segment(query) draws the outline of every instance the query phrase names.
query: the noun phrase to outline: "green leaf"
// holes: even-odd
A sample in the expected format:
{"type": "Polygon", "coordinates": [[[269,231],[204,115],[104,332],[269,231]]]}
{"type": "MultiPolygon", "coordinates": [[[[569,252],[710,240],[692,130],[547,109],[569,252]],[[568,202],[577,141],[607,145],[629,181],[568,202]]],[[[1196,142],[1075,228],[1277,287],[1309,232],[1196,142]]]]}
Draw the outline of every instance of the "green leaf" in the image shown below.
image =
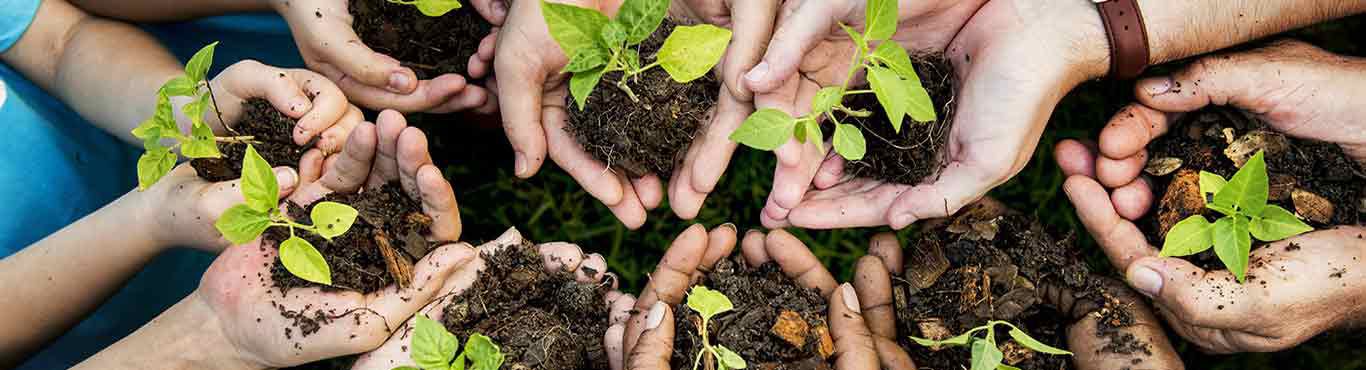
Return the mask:
{"type": "Polygon", "coordinates": [[[1228,182],[1220,175],[1202,170],[1199,174],[1199,187],[1203,195],[1204,194],[1217,194],[1228,182]]]}
{"type": "Polygon", "coordinates": [[[708,321],[717,314],[727,312],[733,309],[733,304],[726,295],[703,286],[699,285],[692,288],[688,295],[687,302],[687,306],[698,313],[704,321],[708,321]]]}
{"type": "Polygon", "coordinates": [[[268,213],[279,205],[278,195],[279,191],[277,181],[271,165],[249,144],[243,159],[241,179],[242,191],[248,206],[258,211],[268,213]]]}
{"type": "Polygon", "coordinates": [[[570,83],[570,91],[575,100],[578,105],[580,110],[584,110],[586,102],[594,89],[601,79],[607,67],[597,67],[597,68],[584,72],[575,73],[571,78],[570,83]]]}
{"type": "Polygon", "coordinates": [[[1268,198],[1269,190],[1269,183],[1264,156],[1264,151],[1259,151],[1238,170],[1221,190],[1214,194],[1214,202],[1221,205],[1236,206],[1239,213],[1250,216],[1260,214],[1265,206],[1268,198]]]}
{"type": "Polygon", "coordinates": [[[872,58],[894,71],[901,77],[908,80],[913,80],[918,85],[920,80],[908,53],[899,43],[893,42],[884,42],[879,45],[873,53],[872,58]]]}
{"type": "Polygon", "coordinates": [[[859,128],[855,126],[847,124],[837,124],[833,139],[834,150],[843,157],[848,160],[853,161],[861,160],[864,156],[866,152],[866,144],[865,139],[859,128]]]}
{"type": "Polygon", "coordinates": [[[1213,225],[1200,215],[1193,215],[1175,224],[1167,233],[1160,253],[1160,257],[1186,256],[1195,254],[1204,251],[1214,245],[1213,232],[1213,225]]]}
{"type": "Polygon", "coordinates": [[[493,342],[490,338],[479,333],[473,333],[468,339],[466,345],[465,353],[469,358],[473,365],[471,370],[498,370],[504,362],[505,357],[498,345],[493,342]]]}
{"type": "Polygon", "coordinates": [[[1269,204],[1258,217],[1253,217],[1249,225],[1249,231],[1256,239],[1269,242],[1281,240],[1293,236],[1305,233],[1314,229],[1302,221],[1295,215],[1289,211],[1277,205],[1269,204]]]}
{"type": "Polygon", "coordinates": [[[445,369],[449,367],[459,348],[459,340],[445,328],[441,323],[431,319],[422,313],[415,317],[415,325],[410,356],[413,361],[420,367],[424,369],[445,369]]]}
{"type": "Polygon", "coordinates": [[[329,240],[345,233],[351,228],[358,215],[358,211],[347,205],[335,202],[325,201],[314,206],[310,214],[313,226],[315,227],[317,234],[329,240]]]}
{"type": "Polygon", "coordinates": [[[793,137],[795,122],[791,116],[780,110],[769,108],[759,110],[752,114],[730,135],[729,140],[760,150],[771,151],[786,143],[789,138],[793,137]]]}
{"type": "Polygon", "coordinates": [[[980,327],[954,337],[938,341],[910,336],[910,339],[920,345],[928,347],[940,345],[957,346],[962,346],[967,345],[972,338],[972,334],[980,330],[985,329],[985,327],[980,327]]]}
{"type": "Polygon", "coordinates": [[[245,244],[259,237],[270,225],[269,214],[255,210],[244,204],[237,204],[221,214],[215,224],[215,228],[230,242],[234,245],[240,245],[245,244]]]}
{"type": "Polygon", "coordinates": [[[703,76],[715,66],[723,55],[732,36],[732,32],[726,29],[707,24],[701,25],[676,27],[673,32],[665,41],[658,53],[657,60],[677,83],[687,83],[703,76]]]}
{"type": "Polygon", "coordinates": [[[606,47],[599,42],[603,27],[610,21],[607,17],[595,10],[548,2],[541,0],[542,12],[552,37],[556,40],[566,55],[575,55],[583,49],[606,47]]]}
{"type": "Polygon", "coordinates": [[[722,345],[715,345],[713,349],[719,363],[730,369],[745,369],[747,365],[746,361],[737,353],[729,349],[722,345]]]}
{"type": "Polygon", "coordinates": [[[804,142],[811,142],[817,144],[818,148],[821,148],[823,154],[824,150],[823,141],[823,134],[819,124],[815,119],[809,119],[800,121],[801,125],[805,127],[803,131],[805,138],[804,142]]]}
{"type": "Polygon", "coordinates": [[[588,71],[606,65],[609,61],[609,56],[606,51],[600,48],[586,48],[578,51],[570,60],[562,72],[563,73],[579,73],[588,71]]]}
{"type": "Polygon", "coordinates": [[[893,71],[883,67],[873,66],[868,68],[868,78],[872,89],[883,108],[895,131],[899,132],[904,117],[907,113],[908,105],[911,98],[909,94],[910,89],[902,79],[893,71]]]}
{"type": "Polygon", "coordinates": [[[907,112],[912,119],[917,122],[932,122],[938,119],[933,102],[927,90],[920,84],[918,80],[911,81],[907,80],[906,85],[908,89],[909,99],[907,102],[907,112]]]}
{"type": "Polygon", "coordinates": [[[451,364],[449,368],[451,370],[466,370],[467,361],[467,353],[462,351],[451,364]]]}
{"type": "Polygon", "coordinates": [[[143,140],[159,140],[162,136],[161,125],[157,123],[154,119],[148,119],[130,132],[137,138],[143,140]]]}
{"type": "Polygon", "coordinates": [[[414,4],[423,15],[430,17],[440,17],[454,10],[460,9],[462,5],[458,0],[417,0],[414,4]]]}
{"type": "Polygon", "coordinates": [[[648,38],[660,25],[666,16],[671,0],[625,0],[618,11],[617,20],[626,26],[626,41],[632,45],[637,44],[648,38]]]}
{"type": "Polygon", "coordinates": [[[302,279],[319,284],[328,285],[332,284],[330,268],[321,253],[309,242],[294,235],[282,243],[279,249],[279,257],[285,268],[294,275],[302,279]]]}
{"type": "Polygon", "coordinates": [[[1213,227],[1214,247],[1215,253],[1229,271],[1237,278],[1240,283],[1244,281],[1248,264],[1251,244],[1247,219],[1240,216],[1230,216],[1221,218],[1215,222],[1213,227]]]}
{"type": "Polygon", "coordinates": [[[145,190],[149,188],[167,174],[175,167],[177,156],[169,150],[171,149],[162,146],[154,140],[144,140],[144,146],[146,150],[140,157],[138,161],[137,168],[139,184],[139,190],[145,190]]]}
{"type": "Polygon", "coordinates": [[[619,57],[624,68],[628,70],[639,70],[641,67],[639,55],[637,49],[627,48],[628,49],[623,49],[619,57]]]}
{"type": "Polygon", "coordinates": [[[1009,335],[1018,343],[1027,348],[1037,352],[1055,355],[1072,355],[1071,352],[1053,347],[1043,343],[1033,338],[1023,331],[1013,326],[1010,327],[1009,335]]]}
{"type": "Polygon", "coordinates": [[[817,92],[812,102],[812,111],[813,115],[818,115],[832,111],[835,106],[839,105],[842,101],[844,92],[844,88],[837,86],[823,88],[817,92]]]}
{"type": "Polygon", "coordinates": [[[213,98],[206,92],[205,94],[197,96],[196,98],[182,107],[183,113],[190,119],[193,124],[204,124],[204,113],[211,110],[213,105],[211,99],[213,98]]]}
{"type": "Polygon", "coordinates": [[[988,341],[979,339],[973,341],[971,345],[971,370],[995,370],[1002,362],[1004,358],[1004,354],[992,343],[988,341]]]}
{"type": "Polygon", "coordinates": [[[218,158],[222,156],[217,146],[213,132],[203,121],[193,124],[190,141],[183,143],[180,150],[183,155],[189,158],[218,158]]]}
{"type": "Polygon", "coordinates": [[[602,40],[608,48],[622,48],[627,35],[626,26],[616,21],[609,21],[602,29],[601,34],[602,40]]]}
{"type": "Polygon", "coordinates": [[[862,34],[857,32],[853,29],[843,23],[839,23],[840,26],[851,39],[859,49],[858,48],[858,53],[863,54],[868,50],[868,45],[867,41],[862,34]]]}
{"type": "Polygon", "coordinates": [[[897,0],[869,0],[866,5],[866,16],[865,35],[866,39],[870,41],[879,41],[889,39],[896,31],[898,20],[897,0]]]}
{"type": "Polygon", "coordinates": [[[197,87],[199,81],[204,81],[211,66],[213,61],[215,49],[219,42],[213,42],[204,47],[193,55],[187,63],[185,67],[186,76],[190,81],[195,82],[197,87]]]}
{"type": "Polygon", "coordinates": [[[198,82],[190,79],[189,77],[181,75],[183,76],[178,76],[165,83],[161,88],[161,93],[171,96],[196,96],[198,92],[199,86],[198,82]]]}

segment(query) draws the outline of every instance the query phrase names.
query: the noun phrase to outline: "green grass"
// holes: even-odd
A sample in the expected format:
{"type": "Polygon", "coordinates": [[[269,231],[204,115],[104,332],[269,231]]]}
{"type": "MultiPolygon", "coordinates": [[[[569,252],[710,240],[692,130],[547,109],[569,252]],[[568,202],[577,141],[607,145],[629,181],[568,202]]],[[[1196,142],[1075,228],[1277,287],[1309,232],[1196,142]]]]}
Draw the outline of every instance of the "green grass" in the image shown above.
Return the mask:
{"type": "MultiPolygon", "coordinates": [[[[512,225],[533,241],[572,241],[607,258],[610,269],[621,277],[623,290],[637,292],[671,240],[692,222],[682,222],[665,207],[651,212],[649,221],[639,230],[627,231],[608,210],[588,195],[563,171],[549,164],[532,180],[519,180],[511,175],[513,157],[501,130],[474,130],[461,123],[424,124],[430,130],[436,155],[457,189],[468,241],[490,240],[512,225]]],[[[1132,100],[1131,84],[1109,81],[1088,82],[1068,95],[1056,109],[1032,160],[1020,175],[991,193],[1018,210],[1031,210],[1055,231],[1077,230],[1080,236],[1078,246],[1086,251],[1094,271],[1115,274],[1091,239],[1082,229],[1061,188],[1063,178],[1052,159],[1052,146],[1061,139],[1094,137],[1115,111],[1132,100]]],[[[1204,355],[1178,340],[1176,345],[1190,369],[1366,369],[1366,356],[1360,356],[1366,337],[1359,335],[1325,335],[1299,347],[1278,353],[1223,356],[1204,355]]],[[[758,216],[770,187],[774,159],[769,153],[743,149],[736,154],[727,173],[695,222],[711,227],[727,222],[735,223],[741,231],[759,227],[758,216]]],[[[872,228],[825,231],[795,231],[840,280],[848,281],[854,261],[863,255],[871,235],[887,228],[872,228]]],[[[1359,16],[1298,32],[1295,36],[1341,54],[1364,55],[1360,35],[1366,35],[1366,18],[1359,16]]],[[[903,241],[912,234],[910,230],[899,233],[903,241]]]]}

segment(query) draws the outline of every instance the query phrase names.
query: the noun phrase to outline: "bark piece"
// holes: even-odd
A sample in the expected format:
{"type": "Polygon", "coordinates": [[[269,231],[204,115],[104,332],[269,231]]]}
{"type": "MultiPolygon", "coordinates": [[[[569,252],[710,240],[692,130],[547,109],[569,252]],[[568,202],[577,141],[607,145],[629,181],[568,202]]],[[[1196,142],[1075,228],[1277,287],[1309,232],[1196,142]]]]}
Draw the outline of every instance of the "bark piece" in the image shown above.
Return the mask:
{"type": "Polygon", "coordinates": [[[1150,175],[1155,176],[1165,176],[1170,174],[1181,168],[1184,162],[1180,158],[1170,157],[1165,157],[1161,158],[1154,158],[1149,161],[1143,170],[1150,175]]]}
{"type": "Polygon", "coordinates": [[[999,349],[1004,353],[1004,362],[1009,365],[1015,365],[1033,358],[1036,353],[1013,340],[1007,340],[999,349]]]}
{"type": "Polygon", "coordinates": [[[817,337],[818,341],[817,353],[824,359],[829,359],[833,354],[835,350],[832,337],[827,326],[822,324],[813,329],[813,334],[817,337]]]}
{"type": "Polygon", "coordinates": [[[1301,189],[1295,189],[1291,194],[1296,214],[1311,221],[1323,224],[1331,223],[1335,210],[1334,205],[1326,199],[1314,193],[1301,189]]]}
{"type": "Polygon", "coordinates": [[[1205,198],[1199,187],[1199,173],[1190,169],[1183,169],[1178,171],[1176,175],[1168,186],[1160,202],[1158,211],[1159,235],[1165,236],[1170,229],[1178,222],[1190,216],[1202,213],[1205,207],[1205,198]]]}
{"type": "Polygon", "coordinates": [[[1268,156],[1277,154],[1289,147],[1289,142],[1283,135],[1265,130],[1252,131],[1233,141],[1223,152],[1229,159],[1233,161],[1236,167],[1240,168],[1254,155],[1259,151],[1265,150],[1268,156]]]}
{"type": "Polygon", "coordinates": [[[770,331],[795,347],[800,348],[806,344],[807,336],[810,329],[809,325],[797,312],[783,309],[770,331]]]}
{"type": "MultiPolygon", "coordinates": [[[[953,336],[953,334],[944,323],[942,319],[936,318],[931,318],[916,322],[917,326],[920,331],[920,337],[923,338],[936,341],[946,339],[953,336]]],[[[939,345],[928,347],[932,351],[939,351],[943,347],[939,345]]]]}
{"type": "Polygon", "coordinates": [[[909,252],[904,274],[915,289],[926,289],[933,285],[944,272],[948,270],[950,263],[944,254],[940,241],[936,238],[923,238],[915,244],[909,252]]]}
{"type": "Polygon", "coordinates": [[[377,229],[374,235],[375,242],[385,260],[387,270],[398,283],[399,287],[405,289],[411,287],[413,278],[413,262],[393,247],[391,242],[387,235],[381,230],[377,229]]]}

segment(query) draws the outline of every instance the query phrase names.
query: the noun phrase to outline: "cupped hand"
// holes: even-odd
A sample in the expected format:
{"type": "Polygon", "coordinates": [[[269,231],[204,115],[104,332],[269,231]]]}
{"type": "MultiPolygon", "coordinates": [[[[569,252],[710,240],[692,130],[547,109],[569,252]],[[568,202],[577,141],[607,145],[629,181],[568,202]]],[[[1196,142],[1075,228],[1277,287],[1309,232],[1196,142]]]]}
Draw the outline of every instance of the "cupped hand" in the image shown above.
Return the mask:
{"type": "MultiPolygon", "coordinates": [[[[669,370],[675,333],[672,307],[682,302],[688,288],[721,260],[731,254],[736,243],[735,228],[728,224],[708,232],[698,224],[684,231],[671,245],[636,303],[636,312],[627,323],[625,338],[628,370],[669,370]]],[[[832,338],[835,342],[835,365],[840,370],[877,370],[878,366],[869,329],[864,323],[858,298],[850,284],[840,285],[803,243],[784,231],[778,230],[766,235],[757,231],[748,232],[742,243],[742,253],[747,262],[755,266],[772,261],[777,263],[788,276],[804,287],[816,289],[829,300],[829,321],[832,338]]]]}
{"type": "Polygon", "coordinates": [[[216,135],[231,135],[231,131],[219,124],[225,122],[230,127],[235,127],[244,116],[243,102],[252,98],[263,98],[270,102],[274,108],[297,122],[292,136],[296,145],[304,145],[317,137],[316,147],[330,153],[340,150],[351,131],[365,119],[359,110],[350,104],[344,94],[333,83],[317,73],[301,69],[283,69],[270,66],[251,60],[247,60],[231,65],[210,81],[215,105],[221,110],[221,118],[212,110],[206,110],[204,119],[214,130],[216,135]]]}
{"type": "MultiPolygon", "coordinates": [[[[483,107],[492,101],[488,91],[481,87],[468,84],[466,77],[452,74],[443,75],[430,80],[418,80],[415,73],[395,59],[374,51],[362,43],[352,27],[353,17],[348,10],[348,0],[273,0],[272,5],[289,25],[298,45],[301,56],[310,69],[318,71],[334,82],[357,104],[373,110],[393,109],[405,112],[445,113],[483,107]]],[[[486,65],[493,52],[481,46],[480,52],[471,58],[470,64],[486,65]]],[[[476,7],[487,19],[494,12],[491,1],[476,2],[476,7]]]]}
{"type": "MultiPolygon", "coordinates": [[[[175,168],[153,186],[141,193],[147,195],[143,204],[144,214],[152,215],[155,225],[156,239],[161,241],[159,245],[190,247],[212,253],[218,253],[232,245],[214,226],[220,215],[233,206],[242,203],[243,197],[240,184],[240,179],[215,183],[209,182],[199,177],[190,163],[183,163],[175,168]]],[[[294,169],[287,167],[275,167],[274,172],[281,197],[287,196],[295,190],[298,184],[298,174],[294,169]]]]}
{"type": "MultiPolygon", "coordinates": [[[[477,248],[478,256],[449,277],[440,293],[434,296],[434,300],[423,301],[424,306],[419,312],[434,320],[441,321],[446,307],[451,304],[478,279],[485,265],[482,255],[496,252],[501,248],[523,244],[522,235],[515,229],[510,229],[498,238],[477,248]]],[[[610,284],[615,290],[616,278],[600,272],[607,270],[606,259],[597,253],[585,255],[578,246],[567,243],[556,242],[537,245],[538,250],[543,257],[545,270],[554,272],[574,271],[578,282],[594,284],[610,284]]],[[[413,336],[406,334],[415,324],[415,318],[405,323],[379,348],[361,356],[353,366],[354,370],[389,370],[401,366],[414,366],[410,351],[413,336]]],[[[635,300],[632,296],[614,290],[605,295],[606,303],[610,309],[610,328],[604,333],[575,333],[579,335],[602,335],[612,369],[622,370],[622,341],[623,325],[635,300]]]]}
{"type": "MultiPolygon", "coordinates": [[[[1092,314],[1099,306],[1072,298],[1068,292],[1052,290],[1053,294],[1044,293],[1040,298],[1074,320],[1067,328],[1068,349],[1074,353],[1073,363],[1080,369],[1180,369],[1184,367],[1153,312],[1140,297],[1121,283],[1106,279],[1105,284],[1107,290],[1120,306],[1128,309],[1134,320],[1132,325],[1118,329],[1125,334],[1131,334],[1136,341],[1144,344],[1151,354],[1136,353],[1122,354],[1101,350],[1112,341],[1097,333],[1098,316],[1092,314]]],[[[893,272],[899,275],[903,268],[903,251],[895,234],[884,233],[874,236],[870,244],[869,253],[856,263],[854,285],[858,298],[864,305],[863,315],[871,331],[878,358],[883,369],[916,369],[915,365],[905,350],[898,343],[898,339],[912,333],[901,333],[898,337],[892,284],[893,272]]],[[[1051,291],[1043,288],[1040,293],[1051,291]]]]}

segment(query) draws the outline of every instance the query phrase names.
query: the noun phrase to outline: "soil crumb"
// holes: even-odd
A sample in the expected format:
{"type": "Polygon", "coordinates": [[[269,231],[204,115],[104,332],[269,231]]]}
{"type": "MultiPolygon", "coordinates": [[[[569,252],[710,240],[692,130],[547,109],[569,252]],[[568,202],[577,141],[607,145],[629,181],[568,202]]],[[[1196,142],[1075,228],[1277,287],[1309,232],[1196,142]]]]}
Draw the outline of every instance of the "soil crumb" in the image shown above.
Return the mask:
{"type": "MultiPolygon", "coordinates": [[[[936,108],[938,120],[933,122],[916,122],[908,117],[903,120],[901,133],[895,131],[874,94],[860,94],[847,99],[849,108],[865,110],[874,113],[870,118],[844,117],[843,122],[858,125],[864,133],[868,151],[862,160],[846,163],[846,171],[857,177],[865,177],[901,184],[918,184],[928,177],[936,175],[943,166],[944,153],[955,110],[955,76],[952,64],[941,55],[921,55],[913,57],[915,67],[936,108]]],[[[833,132],[829,125],[823,125],[828,134],[833,132]]]]}
{"type": "Polygon", "coordinates": [[[391,3],[386,0],[349,0],[349,9],[354,18],[353,27],[363,43],[375,51],[397,59],[405,66],[413,70],[419,79],[430,79],[445,74],[467,75],[469,59],[476,54],[480,42],[491,33],[492,27],[470,4],[437,18],[425,16],[413,5],[391,3]]]}
{"type": "MultiPolygon", "coordinates": [[[[243,102],[243,116],[230,135],[237,136],[252,136],[256,143],[252,144],[260,155],[273,166],[285,166],[297,168],[301,157],[311,147],[315,145],[316,139],[304,146],[295,145],[292,133],[297,122],[275,109],[267,100],[260,98],[251,98],[243,102]]],[[[191,160],[191,164],[201,178],[211,182],[221,182],[240,178],[242,162],[248,146],[235,143],[219,142],[218,147],[223,156],[219,158],[205,158],[191,160]]]]}

